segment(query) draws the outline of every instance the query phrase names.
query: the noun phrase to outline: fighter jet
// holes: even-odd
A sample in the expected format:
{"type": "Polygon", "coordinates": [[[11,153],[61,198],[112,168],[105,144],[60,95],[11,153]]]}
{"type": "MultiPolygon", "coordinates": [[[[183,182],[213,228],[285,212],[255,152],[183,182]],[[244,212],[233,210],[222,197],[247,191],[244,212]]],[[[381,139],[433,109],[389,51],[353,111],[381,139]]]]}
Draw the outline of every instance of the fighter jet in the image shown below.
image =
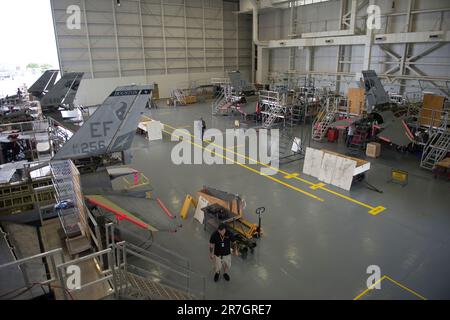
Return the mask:
{"type": "Polygon", "coordinates": [[[152,231],[176,231],[178,224],[177,220],[167,209],[159,198],[148,199],[148,195],[152,190],[145,187],[128,190],[114,190],[112,186],[112,180],[122,177],[139,174],[136,170],[126,167],[105,168],[100,165],[109,157],[116,153],[122,153],[122,164],[128,164],[131,160],[131,154],[130,149],[141,117],[147,103],[151,99],[152,90],[151,86],[123,86],[115,89],[111,94],[84,124],[64,145],[54,156],[52,160],[61,160],[70,159],[76,163],[83,165],[85,163],[94,164],[92,172],[81,175],[81,180],[84,194],[91,204],[99,206],[115,215],[120,219],[125,219],[137,225],[152,231]],[[139,204],[151,209],[154,221],[151,225],[143,221],[141,215],[134,213],[138,210],[139,204]],[[122,203],[127,203],[126,208],[120,208],[113,202],[122,199],[122,203]],[[133,201],[127,201],[123,198],[134,197],[133,201]]]}
{"type": "MultiPolygon", "coordinates": [[[[52,85],[48,91],[44,95],[39,98],[43,110],[56,110],[60,107],[70,110],[74,109],[73,103],[82,78],[85,73],[76,72],[71,73],[65,73],[59,80],[56,84],[52,85]]],[[[40,83],[45,81],[40,79],[37,81],[40,83]]],[[[41,78],[45,76],[48,77],[45,73],[41,78]]],[[[51,83],[53,76],[52,77],[49,83],[51,83]]]]}
{"type": "MultiPolygon", "coordinates": [[[[152,189],[146,184],[141,186],[133,185],[121,189],[113,188],[113,180],[130,176],[135,177],[139,172],[133,168],[121,166],[110,166],[111,163],[125,165],[130,163],[131,159],[130,149],[141,117],[152,93],[152,86],[132,86],[117,87],[96,110],[92,115],[55,154],[50,162],[65,160],[72,160],[81,173],[80,177],[83,193],[88,202],[92,205],[100,207],[113,214],[120,220],[127,220],[136,225],[149,231],[162,231],[175,232],[180,225],[176,217],[172,215],[159,197],[155,197],[152,189]],[[144,213],[136,213],[143,208],[150,211],[152,223],[147,222],[144,213]],[[116,201],[127,204],[124,206],[117,206],[116,201]]],[[[31,167],[31,172],[49,165],[49,162],[31,167]]]]}
{"type": "Polygon", "coordinates": [[[402,106],[391,103],[388,95],[385,90],[375,71],[372,70],[362,71],[363,79],[362,84],[365,90],[366,100],[366,109],[364,115],[348,119],[340,120],[332,123],[331,127],[340,129],[344,129],[352,125],[357,125],[364,122],[374,124],[374,127],[381,131],[375,136],[382,140],[391,143],[400,147],[405,147],[414,141],[414,136],[408,126],[406,116],[406,109],[402,106]]]}
{"type": "Polygon", "coordinates": [[[55,83],[56,78],[59,72],[59,70],[46,70],[41,76],[27,91],[35,97],[39,99],[41,98],[52,89],[55,83]]]}

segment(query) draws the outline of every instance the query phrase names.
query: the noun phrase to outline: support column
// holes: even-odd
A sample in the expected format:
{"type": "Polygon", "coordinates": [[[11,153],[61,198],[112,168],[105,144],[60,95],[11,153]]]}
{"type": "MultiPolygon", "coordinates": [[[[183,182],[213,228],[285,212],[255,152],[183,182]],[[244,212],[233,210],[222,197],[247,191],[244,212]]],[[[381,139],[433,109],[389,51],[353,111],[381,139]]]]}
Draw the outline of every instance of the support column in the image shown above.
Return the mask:
{"type": "Polygon", "coordinates": [[[142,54],[143,61],[144,75],[147,82],[147,72],[146,61],[145,48],[144,35],[142,17],[142,11],[141,0],[138,0],[138,5],[139,23],[141,36],[142,54]]]}
{"type": "Polygon", "coordinates": [[[168,74],[168,70],[167,51],[167,47],[165,29],[165,19],[164,0],[161,0],[160,6],[161,8],[161,24],[163,40],[164,53],[165,71],[166,76],[168,74]]]}
{"type": "MultiPolygon", "coordinates": [[[[362,70],[369,70],[371,66],[371,59],[373,40],[374,36],[373,29],[369,28],[367,28],[366,32],[366,36],[364,54],[363,66],[362,70]]],[[[356,80],[359,81],[359,79],[363,76],[359,73],[357,73],[356,76],[356,80]]],[[[372,5],[374,4],[374,0],[370,0],[368,5],[372,5]]]]}
{"type": "Polygon", "coordinates": [[[118,36],[118,32],[116,16],[116,11],[115,7],[116,5],[116,1],[114,0],[112,0],[113,18],[114,27],[115,33],[116,51],[117,55],[117,60],[119,77],[122,77],[122,72],[120,58],[119,45],[118,36]]]}
{"type": "MultiPolygon", "coordinates": [[[[409,43],[405,43],[404,46],[400,62],[400,75],[406,75],[406,65],[407,57],[409,49],[409,43]]],[[[414,0],[407,0],[407,10],[406,21],[405,32],[408,32],[407,33],[411,31],[411,16],[412,18],[411,12],[414,4],[414,0]]],[[[403,94],[405,90],[405,86],[404,85],[406,81],[404,80],[400,80],[400,83],[399,94],[403,94]]]]}
{"type": "Polygon", "coordinates": [[[258,46],[258,57],[256,75],[256,82],[259,83],[263,84],[268,83],[269,63],[270,49],[262,47],[263,46],[258,46]]]}
{"type": "Polygon", "coordinates": [[[92,79],[94,79],[93,62],[92,53],[91,51],[90,38],[87,20],[86,6],[86,2],[87,1],[83,0],[83,8],[85,24],[86,32],[87,47],[88,49],[90,66],[91,76],[92,79]]]}

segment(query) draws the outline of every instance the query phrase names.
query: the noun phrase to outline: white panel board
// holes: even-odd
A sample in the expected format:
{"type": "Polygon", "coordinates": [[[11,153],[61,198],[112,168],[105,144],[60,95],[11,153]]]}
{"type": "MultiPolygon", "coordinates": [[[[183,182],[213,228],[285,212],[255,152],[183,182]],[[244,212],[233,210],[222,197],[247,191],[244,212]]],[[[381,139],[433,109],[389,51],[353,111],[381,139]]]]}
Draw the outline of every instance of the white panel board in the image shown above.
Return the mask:
{"type": "Polygon", "coordinates": [[[338,157],[335,157],[337,156],[331,154],[325,153],[323,157],[321,165],[321,169],[319,173],[319,180],[328,184],[330,184],[332,180],[334,173],[336,164],[338,157]]]}
{"type": "Polygon", "coordinates": [[[152,141],[155,140],[161,140],[162,138],[162,126],[160,121],[151,121],[147,124],[148,140],[152,141]]]}
{"type": "Polygon", "coordinates": [[[194,218],[197,220],[202,224],[204,223],[204,213],[201,209],[209,205],[209,202],[204,198],[200,196],[199,197],[199,198],[197,206],[194,214],[194,218]]]}
{"type": "Polygon", "coordinates": [[[367,171],[369,170],[371,165],[369,161],[368,163],[365,164],[356,168],[355,169],[353,175],[355,176],[362,173],[367,171]]]}
{"type": "Polygon", "coordinates": [[[309,147],[307,148],[306,149],[304,163],[303,169],[303,173],[307,175],[311,175],[312,170],[312,166],[313,154],[315,150],[316,149],[310,148],[309,147]]]}
{"type": "Polygon", "coordinates": [[[356,167],[356,161],[348,159],[342,157],[338,157],[337,161],[335,166],[334,175],[332,179],[331,184],[348,191],[350,190],[353,179],[353,174],[356,167]]]}
{"type": "Polygon", "coordinates": [[[324,155],[324,152],[320,150],[314,150],[313,154],[312,165],[311,176],[318,178],[319,178],[320,173],[321,171],[322,163],[324,155]]]}

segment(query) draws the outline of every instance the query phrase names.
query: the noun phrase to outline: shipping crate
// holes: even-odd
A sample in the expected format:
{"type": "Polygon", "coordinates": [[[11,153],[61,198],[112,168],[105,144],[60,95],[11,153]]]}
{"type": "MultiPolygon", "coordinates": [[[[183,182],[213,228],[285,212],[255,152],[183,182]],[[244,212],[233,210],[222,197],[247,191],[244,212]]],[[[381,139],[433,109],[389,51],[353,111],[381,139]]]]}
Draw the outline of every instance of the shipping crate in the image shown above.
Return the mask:
{"type": "Polygon", "coordinates": [[[446,97],[429,94],[424,94],[423,101],[423,106],[420,112],[419,117],[419,121],[420,125],[438,127],[440,126],[442,113],[445,99],[446,97]]]}
{"type": "Polygon", "coordinates": [[[348,107],[349,113],[354,114],[360,115],[364,111],[365,105],[365,90],[362,88],[349,88],[348,91],[347,95],[348,99],[348,107]]]}
{"type": "Polygon", "coordinates": [[[381,150],[381,145],[380,143],[372,142],[367,144],[366,153],[367,156],[372,158],[376,158],[380,156],[381,150]]]}
{"type": "Polygon", "coordinates": [[[185,100],[186,104],[192,104],[197,103],[197,97],[195,96],[190,95],[192,96],[186,96],[185,100]]]}

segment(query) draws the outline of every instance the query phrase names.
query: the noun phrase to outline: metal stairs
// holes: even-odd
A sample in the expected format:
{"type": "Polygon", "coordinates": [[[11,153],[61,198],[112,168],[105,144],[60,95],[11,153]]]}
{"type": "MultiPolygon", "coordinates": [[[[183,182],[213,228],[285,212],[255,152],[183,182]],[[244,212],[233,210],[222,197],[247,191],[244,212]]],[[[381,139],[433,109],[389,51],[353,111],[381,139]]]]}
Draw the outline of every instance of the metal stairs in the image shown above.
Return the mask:
{"type": "Polygon", "coordinates": [[[291,122],[291,126],[297,125],[301,123],[303,115],[305,114],[305,106],[302,102],[302,104],[296,104],[292,107],[291,122]]]}
{"type": "Polygon", "coordinates": [[[227,114],[233,104],[232,101],[233,94],[233,90],[231,86],[229,85],[224,85],[218,97],[213,101],[212,106],[212,114],[215,115],[222,115],[227,114]]]}
{"type": "Polygon", "coordinates": [[[285,109],[283,106],[277,105],[271,105],[267,113],[266,112],[266,116],[262,125],[263,128],[266,129],[270,128],[276,121],[279,118],[285,118],[286,114],[285,109]]]}
{"type": "Polygon", "coordinates": [[[329,98],[326,104],[322,108],[315,119],[313,123],[312,130],[312,139],[315,141],[321,141],[326,135],[331,125],[335,120],[337,111],[336,104],[332,104],[330,107],[329,98]]]}
{"type": "Polygon", "coordinates": [[[450,151],[450,130],[444,131],[438,131],[433,134],[424,148],[423,152],[420,166],[425,169],[429,170],[433,170],[435,166],[439,161],[443,160],[450,151]]]}
{"type": "Polygon", "coordinates": [[[180,105],[186,105],[186,96],[184,92],[180,89],[173,89],[172,92],[172,97],[174,100],[174,104],[176,107],[177,103],[180,105]]]}
{"type": "Polygon", "coordinates": [[[130,272],[126,272],[122,271],[120,275],[126,279],[127,287],[122,295],[122,296],[133,299],[138,300],[191,300],[195,298],[186,292],[181,290],[176,289],[162,284],[156,281],[151,280],[135,274],[130,272]]]}

